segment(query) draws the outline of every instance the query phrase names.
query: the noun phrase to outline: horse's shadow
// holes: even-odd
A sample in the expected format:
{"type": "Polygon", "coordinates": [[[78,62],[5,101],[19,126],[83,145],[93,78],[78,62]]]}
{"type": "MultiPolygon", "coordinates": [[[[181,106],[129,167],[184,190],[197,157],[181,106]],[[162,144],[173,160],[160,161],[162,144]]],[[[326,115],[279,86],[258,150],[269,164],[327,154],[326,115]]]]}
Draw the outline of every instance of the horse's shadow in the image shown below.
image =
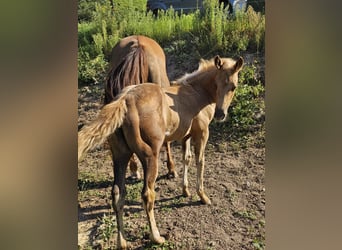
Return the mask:
{"type": "MultiPolygon", "coordinates": [[[[158,199],[155,200],[155,209],[161,210],[164,209],[170,209],[195,206],[200,206],[202,203],[199,201],[194,201],[190,199],[185,199],[182,201],[179,200],[184,197],[181,195],[176,195],[176,196],[158,199]]],[[[81,222],[100,218],[105,214],[104,210],[112,210],[111,200],[108,204],[104,205],[100,205],[88,206],[83,208],[79,206],[78,210],[78,221],[81,222]]],[[[80,191],[84,191],[94,189],[107,188],[112,186],[112,181],[108,180],[102,181],[86,181],[78,180],[78,187],[80,191]]],[[[143,209],[142,202],[134,200],[126,199],[125,202],[125,207],[124,209],[126,213],[138,213],[144,210],[143,209]]],[[[134,185],[138,184],[142,180],[130,179],[126,179],[126,185],[134,185]]],[[[165,180],[169,179],[166,173],[165,175],[160,175],[156,180],[165,180]]]]}
{"type": "MultiPolygon", "coordinates": [[[[112,207],[111,200],[110,198],[106,204],[96,205],[91,205],[84,207],[78,206],[78,222],[85,222],[94,220],[98,221],[89,228],[89,236],[88,243],[90,244],[97,237],[99,225],[104,217],[110,215],[116,215],[112,207]]],[[[164,197],[155,200],[155,211],[163,213],[163,211],[170,209],[172,210],[185,207],[192,207],[201,205],[201,201],[194,201],[190,198],[185,198],[181,195],[176,195],[172,196],[172,193],[170,197],[164,197]]],[[[142,202],[143,201],[139,201],[131,199],[126,199],[125,201],[124,214],[131,214],[144,213],[142,202]]],[[[82,190],[87,190],[103,188],[107,188],[112,186],[112,181],[88,181],[85,183],[79,180],[79,189],[81,184],[83,188],[82,190]]],[[[152,242],[148,241],[148,234],[143,236],[144,240],[141,246],[132,249],[136,250],[148,248],[152,248],[155,246],[152,242]]],[[[128,231],[127,236],[130,241],[134,242],[141,238],[141,237],[134,234],[128,231]]],[[[142,181],[131,179],[126,179],[126,185],[137,185],[142,181]]],[[[160,180],[168,179],[168,175],[162,175],[157,178],[160,180]]]]}

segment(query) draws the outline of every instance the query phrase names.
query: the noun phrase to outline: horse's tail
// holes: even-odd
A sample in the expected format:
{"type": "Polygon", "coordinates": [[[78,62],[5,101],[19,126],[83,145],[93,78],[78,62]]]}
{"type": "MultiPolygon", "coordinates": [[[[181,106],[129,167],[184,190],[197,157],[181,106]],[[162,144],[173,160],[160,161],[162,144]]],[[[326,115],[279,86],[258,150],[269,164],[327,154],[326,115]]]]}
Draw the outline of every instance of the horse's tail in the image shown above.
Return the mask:
{"type": "Polygon", "coordinates": [[[78,160],[80,161],[83,157],[84,154],[96,147],[104,143],[108,136],[114,133],[116,129],[120,127],[123,123],[125,116],[127,112],[127,107],[126,103],[125,94],[123,94],[115,101],[109,104],[104,106],[101,110],[99,115],[93,122],[88,125],[84,126],[78,133],[78,160]]]}
{"type": "Polygon", "coordinates": [[[131,47],[131,51],[127,54],[121,63],[115,68],[111,68],[107,75],[107,79],[105,87],[105,98],[104,103],[106,104],[110,102],[121,92],[124,87],[131,85],[136,85],[148,81],[148,65],[146,55],[144,48],[140,45],[136,45],[138,46],[131,47]]]}

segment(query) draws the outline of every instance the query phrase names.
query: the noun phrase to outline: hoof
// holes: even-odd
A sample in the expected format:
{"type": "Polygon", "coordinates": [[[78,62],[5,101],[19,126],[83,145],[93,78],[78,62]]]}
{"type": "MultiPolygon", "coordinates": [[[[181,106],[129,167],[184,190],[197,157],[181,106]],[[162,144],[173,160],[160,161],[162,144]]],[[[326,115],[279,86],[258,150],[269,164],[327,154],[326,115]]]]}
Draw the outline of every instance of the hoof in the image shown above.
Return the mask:
{"type": "Polygon", "coordinates": [[[173,172],[169,172],[167,175],[168,179],[171,179],[179,177],[178,176],[177,172],[175,171],[171,171],[173,172]]]}
{"type": "Polygon", "coordinates": [[[139,172],[138,171],[136,172],[132,172],[132,174],[127,178],[130,180],[141,180],[141,176],[139,172]]]}
{"type": "Polygon", "coordinates": [[[165,238],[161,236],[155,238],[153,237],[152,236],[151,241],[156,244],[161,244],[165,243],[165,238]]]}
{"type": "Polygon", "coordinates": [[[190,193],[188,189],[189,188],[183,188],[183,196],[186,197],[190,197],[191,194],[190,193]]]}
{"type": "Polygon", "coordinates": [[[130,248],[130,246],[126,240],[122,237],[118,236],[118,247],[116,248],[121,249],[127,249],[129,246],[130,248]]]}
{"type": "Polygon", "coordinates": [[[204,194],[202,195],[200,195],[201,203],[207,205],[211,205],[211,202],[209,198],[204,194]]]}

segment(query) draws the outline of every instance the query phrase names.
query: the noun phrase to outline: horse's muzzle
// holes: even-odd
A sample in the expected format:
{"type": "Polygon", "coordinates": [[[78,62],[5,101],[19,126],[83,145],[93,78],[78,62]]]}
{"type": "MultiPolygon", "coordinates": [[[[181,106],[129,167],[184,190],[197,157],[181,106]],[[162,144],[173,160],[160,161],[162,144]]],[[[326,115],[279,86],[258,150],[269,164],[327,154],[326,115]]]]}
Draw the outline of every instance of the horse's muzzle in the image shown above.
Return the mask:
{"type": "Polygon", "coordinates": [[[216,107],[215,111],[214,118],[219,121],[223,121],[224,120],[226,116],[225,112],[221,109],[217,109],[216,107]]]}

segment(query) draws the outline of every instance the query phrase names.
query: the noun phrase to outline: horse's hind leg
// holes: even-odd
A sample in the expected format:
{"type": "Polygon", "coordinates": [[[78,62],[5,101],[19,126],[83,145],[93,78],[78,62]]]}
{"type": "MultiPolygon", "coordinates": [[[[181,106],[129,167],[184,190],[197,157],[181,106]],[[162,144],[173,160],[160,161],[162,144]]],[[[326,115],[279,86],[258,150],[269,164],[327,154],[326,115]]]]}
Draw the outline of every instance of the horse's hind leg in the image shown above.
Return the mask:
{"type": "Polygon", "coordinates": [[[142,198],[145,211],[147,215],[150,228],[150,237],[153,242],[160,244],[165,242],[165,238],[161,237],[158,229],[156,223],[154,215],[155,190],[155,183],[158,172],[158,161],[159,151],[157,152],[152,152],[146,156],[141,158],[144,170],[144,184],[142,192],[142,198]]]}
{"type": "Polygon", "coordinates": [[[165,132],[164,125],[160,114],[156,113],[156,115],[149,118],[154,121],[155,126],[153,126],[149,123],[140,122],[139,115],[136,108],[136,104],[133,102],[128,104],[130,111],[127,115],[126,119],[130,122],[130,126],[124,126],[123,131],[128,145],[137,155],[142,164],[144,172],[144,184],[142,192],[142,197],[144,208],[146,212],[151,232],[150,236],[152,241],[159,244],[165,242],[165,238],[161,237],[155,221],[154,212],[155,192],[154,188],[156,179],[158,172],[158,166],[159,154],[164,138],[165,132]],[[146,139],[146,142],[142,139],[146,139]]]}
{"type": "Polygon", "coordinates": [[[144,174],[144,184],[142,194],[143,205],[147,215],[150,228],[150,237],[153,242],[160,244],[165,242],[165,238],[161,237],[158,229],[156,223],[154,215],[155,189],[155,182],[157,177],[158,171],[158,162],[160,149],[162,145],[162,139],[154,141],[151,146],[143,141],[140,136],[136,138],[135,145],[131,145],[135,148],[135,151],[141,162],[143,166],[144,174]]]}
{"type": "Polygon", "coordinates": [[[116,214],[117,226],[118,229],[117,244],[118,249],[127,249],[127,243],[124,236],[123,215],[123,210],[126,192],[125,183],[125,175],[127,167],[128,162],[132,154],[131,150],[128,147],[120,131],[115,134],[111,136],[110,140],[109,140],[111,148],[113,160],[114,182],[112,188],[112,202],[114,210],[116,214]]]}

